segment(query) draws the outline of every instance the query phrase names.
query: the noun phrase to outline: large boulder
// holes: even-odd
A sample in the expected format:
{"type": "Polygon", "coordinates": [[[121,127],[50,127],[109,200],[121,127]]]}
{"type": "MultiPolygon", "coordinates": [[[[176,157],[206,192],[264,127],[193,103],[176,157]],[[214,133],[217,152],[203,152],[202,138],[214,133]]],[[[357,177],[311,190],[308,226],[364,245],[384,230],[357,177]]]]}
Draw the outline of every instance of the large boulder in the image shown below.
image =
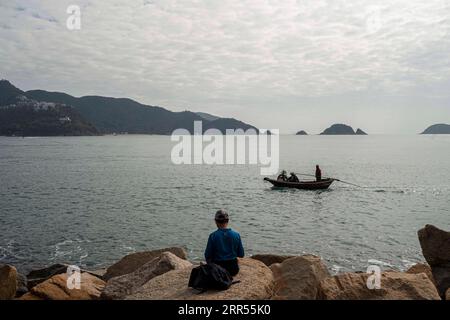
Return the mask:
{"type": "Polygon", "coordinates": [[[17,271],[15,267],[8,265],[4,264],[0,264],[0,300],[8,300],[14,298],[16,293],[17,287],[17,271]]]}
{"type": "Polygon", "coordinates": [[[435,266],[431,267],[433,276],[434,280],[435,278],[435,283],[441,297],[445,299],[445,294],[448,289],[450,289],[450,264],[446,265],[440,266],[435,266]]]}
{"type": "Polygon", "coordinates": [[[17,298],[23,295],[28,292],[27,282],[27,278],[23,274],[19,273],[17,275],[17,287],[15,297],[17,298]]]}
{"type": "Polygon", "coordinates": [[[169,271],[182,269],[192,267],[192,265],[189,261],[179,258],[175,255],[169,252],[163,252],[160,256],[145,264],[133,272],[117,277],[112,278],[108,281],[104,290],[101,295],[101,299],[121,299],[128,295],[130,295],[150,280],[169,271]]]}
{"type": "Polygon", "coordinates": [[[107,281],[112,278],[124,275],[133,272],[145,264],[160,256],[164,252],[170,252],[175,255],[182,259],[187,259],[186,251],[182,248],[176,247],[168,248],[150,251],[138,252],[130,254],[124,257],[116,263],[109,267],[103,277],[107,281]]]}
{"type": "Polygon", "coordinates": [[[418,235],[423,254],[431,268],[435,283],[442,298],[445,298],[445,294],[450,286],[450,232],[443,231],[432,225],[427,225],[418,231],[418,235]]]}
{"type": "Polygon", "coordinates": [[[418,231],[418,235],[423,254],[426,260],[431,267],[445,265],[450,264],[450,232],[443,231],[432,225],[427,225],[418,231]]]}
{"type": "Polygon", "coordinates": [[[381,287],[378,289],[369,289],[367,285],[367,280],[370,274],[362,273],[347,273],[338,275],[322,280],[320,284],[320,298],[327,300],[440,300],[440,297],[434,285],[425,273],[413,274],[398,272],[383,272],[381,275],[381,287]]]}
{"type": "Polygon", "coordinates": [[[105,282],[97,277],[85,272],[81,274],[81,282],[80,289],[69,289],[67,286],[68,273],[56,275],[45,281],[35,286],[26,294],[19,298],[19,300],[95,300],[100,298],[101,291],[104,290],[105,282]]]}
{"type": "Polygon", "coordinates": [[[271,299],[282,300],[314,300],[318,298],[319,285],[322,280],[330,276],[329,271],[322,261],[320,257],[309,255],[295,257],[285,260],[281,263],[274,264],[270,267],[274,276],[274,295],[271,299]]]}
{"type": "Polygon", "coordinates": [[[106,273],[107,269],[96,269],[98,270],[87,271],[89,270],[84,270],[82,271],[87,272],[101,279],[103,279],[103,278],[106,273]]]}
{"type": "Polygon", "coordinates": [[[40,269],[30,271],[27,276],[27,286],[29,290],[38,284],[43,282],[58,274],[66,273],[68,265],[66,264],[56,264],[40,269]]]}
{"type": "Polygon", "coordinates": [[[264,254],[259,254],[251,256],[252,259],[258,260],[264,263],[265,265],[270,267],[273,264],[277,263],[281,263],[285,260],[293,257],[295,256],[289,255],[282,255],[264,254]]]}
{"type": "Polygon", "coordinates": [[[250,258],[239,259],[240,272],[233,279],[241,282],[232,285],[228,290],[221,291],[209,290],[200,294],[198,291],[188,287],[189,278],[192,268],[188,268],[170,271],[160,276],[154,278],[148,282],[134,293],[126,297],[126,299],[133,300],[261,300],[268,299],[272,296],[273,284],[273,276],[271,270],[261,262],[250,258]]]}
{"type": "Polygon", "coordinates": [[[435,284],[435,281],[432,272],[431,267],[427,264],[422,263],[418,263],[414,265],[407,270],[406,273],[415,274],[422,273],[426,274],[429,279],[435,284]]]}

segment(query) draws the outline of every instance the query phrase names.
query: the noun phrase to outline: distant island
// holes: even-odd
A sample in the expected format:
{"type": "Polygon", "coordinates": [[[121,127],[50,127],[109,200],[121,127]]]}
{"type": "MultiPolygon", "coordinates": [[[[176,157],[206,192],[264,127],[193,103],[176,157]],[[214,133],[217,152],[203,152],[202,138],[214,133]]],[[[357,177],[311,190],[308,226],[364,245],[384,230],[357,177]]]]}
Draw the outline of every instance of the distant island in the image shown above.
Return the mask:
{"type": "MultiPolygon", "coordinates": [[[[94,132],[102,134],[120,133],[139,134],[151,134],[170,135],[176,129],[186,129],[193,134],[194,121],[202,121],[202,127],[204,131],[211,129],[217,129],[224,133],[229,129],[240,129],[247,130],[251,128],[259,131],[256,127],[232,118],[221,118],[206,113],[185,111],[181,112],[173,112],[161,107],[145,105],[127,98],[116,98],[97,96],[86,96],[78,98],[64,93],[40,90],[22,91],[6,80],[0,80],[0,107],[7,107],[11,110],[2,114],[3,121],[0,125],[0,135],[33,135],[37,136],[53,134],[50,135],[90,135],[94,132]],[[34,120],[25,121],[21,118],[30,118],[30,108],[11,109],[17,106],[18,99],[28,99],[31,104],[42,103],[53,103],[59,111],[55,113],[53,120],[36,120],[38,124],[50,121],[53,129],[49,129],[45,126],[39,127],[34,120]],[[60,115],[70,111],[72,127],[68,127],[66,121],[63,128],[56,128],[58,121],[67,115],[60,115]],[[73,127],[75,119],[80,120],[79,125],[87,130],[82,130],[78,127],[73,127]],[[27,130],[32,122],[34,126],[32,130],[27,130]],[[13,111],[14,117],[10,118],[13,111]],[[3,117],[7,116],[6,121],[3,117]]],[[[32,115],[39,118],[45,114],[37,112],[32,115]]]]}
{"type": "Polygon", "coordinates": [[[308,135],[306,131],[302,130],[300,131],[299,131],[295,134],[298,135],[308,135]]]}
{"type": "Polygon", "coordinates": [[[358,128],[356,132],[354,131],[352,127],[344,124],[333,124],[332,126],[324,130],[321,134],[322,135],[367,135],[364,131],[358,128]]]}
{"type": "Polygon", "coordinates": [[[422,134],[450,134],[450,125],[446,124],[436,124],[427,128],[422,134]]]}

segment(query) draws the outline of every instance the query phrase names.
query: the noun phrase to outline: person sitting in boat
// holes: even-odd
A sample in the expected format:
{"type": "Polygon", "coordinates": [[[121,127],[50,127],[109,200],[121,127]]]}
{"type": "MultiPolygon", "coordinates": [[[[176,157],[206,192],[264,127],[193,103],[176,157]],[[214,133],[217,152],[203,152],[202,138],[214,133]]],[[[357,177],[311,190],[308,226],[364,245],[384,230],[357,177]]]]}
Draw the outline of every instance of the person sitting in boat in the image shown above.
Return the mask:
{"type": "Polygon", "coordinates": [[[322,179],[322,173],[320,168],[319,165],[316,165],[316,171],[315,173],[316,181],[321,181],[322,179]]]}
{"type": "Polygon", "coordinates": [[[286,181],[288,180],[287,173],[284,169],[279,176],[278,175],[277,180],[286,181]]]}
{"type": "Polygon", "coordinates": [[[298,177],[297,177],[295,173],[291,172],[290,175],[289,179],[288,177],[288,182],[298,182],[300,181],[298,177]]]}
{"type": "Polygon", "coordinates": [[[221,266],[229,272],[231,276],[235,276],[239,271],[239,267],[237,258],[244,258],[244,250],[240,235],[235,231],[228,227],[229,217],[228,213],[224,210],[218,210],[215,215],[215,222],[218,229],[209,235],[207,246],[205,252],[205,260],[209,263],[214,263],[221,266]]]}

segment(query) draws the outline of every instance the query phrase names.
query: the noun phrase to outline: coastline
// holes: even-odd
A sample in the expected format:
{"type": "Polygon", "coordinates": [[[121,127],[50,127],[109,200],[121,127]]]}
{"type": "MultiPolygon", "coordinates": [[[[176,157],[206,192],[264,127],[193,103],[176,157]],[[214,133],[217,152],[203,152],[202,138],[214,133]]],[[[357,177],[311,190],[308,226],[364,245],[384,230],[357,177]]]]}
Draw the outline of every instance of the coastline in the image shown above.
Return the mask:
{"type": "Polygon", "coordinates": [[[166,248],[129,254],[107,268],[102,270],[79,270],[80,287],[74,290],[69,287],[74,273],[68,272],[73,267],[63,264],[56,264],[43,269],[33,270],[25,276],[18,273],[14,266],[0,265],[0,299],[39,300],[182,300],[225,300],[234,299],[257,300],[395,300],[439,300],[448,298],[450,274],[450,233],[439,229],[431,225],[427,225],[417,232],[426,262],[416,264],[404,272],[392,270],[382,270],[373,265],[365,272],[348,272],[331,274],[321,257],[307,254],[298,256],[292,255],[258,254],[239,259],[240,273],[234,278],[241,282],[223,291],[209,290],[203,294],[187,286],[191,271],[200,262],[188,261],[185,249],[177,247],[166,248]]]}

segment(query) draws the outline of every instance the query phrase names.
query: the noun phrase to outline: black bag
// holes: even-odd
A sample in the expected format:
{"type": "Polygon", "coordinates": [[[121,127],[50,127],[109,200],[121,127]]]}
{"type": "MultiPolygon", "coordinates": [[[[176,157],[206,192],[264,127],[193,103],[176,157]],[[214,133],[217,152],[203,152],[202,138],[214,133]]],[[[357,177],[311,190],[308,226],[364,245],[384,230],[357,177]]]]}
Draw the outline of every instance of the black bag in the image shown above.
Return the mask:
{"type": "Polygon", "coordinates": [[[210,289],[215,290],[226,290],[233,284],[239,281],[233,282],[233,279],[228,271],[222,267],[216,264],[212,263],[208,263],[192,269],[189,281],[188,286],[201,291],[202,292],[206,291],[210,289]]]}

